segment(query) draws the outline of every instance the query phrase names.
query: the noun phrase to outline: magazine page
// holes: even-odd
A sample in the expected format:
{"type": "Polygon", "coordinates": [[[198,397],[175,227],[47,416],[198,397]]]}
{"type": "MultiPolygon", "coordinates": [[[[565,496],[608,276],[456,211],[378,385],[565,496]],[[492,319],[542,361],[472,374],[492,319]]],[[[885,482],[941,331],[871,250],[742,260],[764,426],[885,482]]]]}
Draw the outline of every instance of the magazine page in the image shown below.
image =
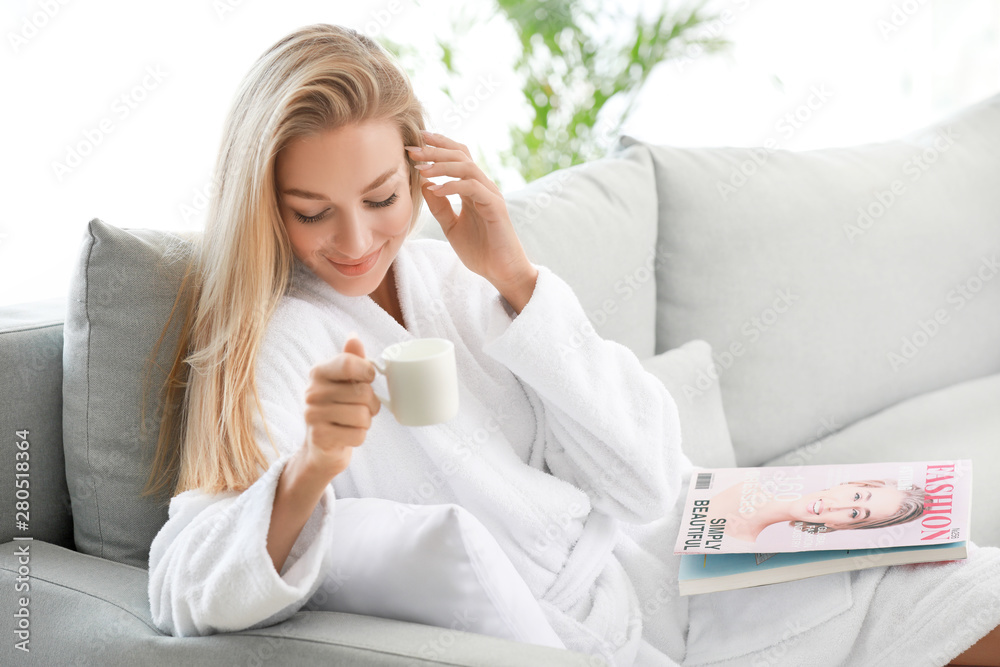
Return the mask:
{"type": "Polygon", "coordinates": [[[823,550],[868,549],[955,542],[969,539],[972,469],[970,460],[712,469],[697,469],[692,476],[680,530],[675,546],[675,554],[774,553],[823,550]]]}

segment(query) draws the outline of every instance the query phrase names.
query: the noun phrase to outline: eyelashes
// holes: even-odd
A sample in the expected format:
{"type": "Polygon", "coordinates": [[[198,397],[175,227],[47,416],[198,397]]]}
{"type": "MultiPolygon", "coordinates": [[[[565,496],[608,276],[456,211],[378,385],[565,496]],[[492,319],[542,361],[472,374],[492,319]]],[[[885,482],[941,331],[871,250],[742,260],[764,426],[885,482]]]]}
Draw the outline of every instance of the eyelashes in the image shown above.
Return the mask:
{"type": "Polygon", "coordinates": [[[378,202],[369,202],[369,205],[374,208],[379,208],[386,207],[392,205],[396,201],[398,197],[397,193],[393,193],[392,195],[385,200],[378,202]]]}
{"type": "MultiPolygon", "coordinates": [[[[297,212],[293,212],[296,219],[305,224],[313,223],[325,217],[327,212],[324,211],[314,216],[305,216],[297,212]]],[[[376,209],[391,206],[398,198],[398,193],[393,193],[391,196],[384,200],[376,202],[367,202],[370,207],[376,209]]]]}

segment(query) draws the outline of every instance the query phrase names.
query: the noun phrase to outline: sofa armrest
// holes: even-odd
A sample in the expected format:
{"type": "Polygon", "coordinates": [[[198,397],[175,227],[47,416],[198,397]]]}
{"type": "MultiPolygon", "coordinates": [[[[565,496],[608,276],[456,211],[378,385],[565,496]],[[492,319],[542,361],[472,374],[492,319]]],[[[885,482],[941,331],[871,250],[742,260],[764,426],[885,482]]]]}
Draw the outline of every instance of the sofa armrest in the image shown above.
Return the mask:
{"type": "MultiPolygon", "coordinates": [[[[317,665],[455,665],[498,666],[543,665],[555,667],[605,664],[600,659],[575,652],[514,642],[477,634],[376,617],[324,611],[301,611],[280,624],[254,630],[180,639],[161,633],[153,624],[148,603],[147,570],[80,553],[39,540],[6,542],[0,546],[0,586],[3,590],[5,616],[18,613],[18,597],[29,596],[29,645],[32,664],[72,664],[82,656],[106,666],[179,664],[213,666],[221,664],[259,665],[274,664],[317,665]],[[23,566],[17,553],[27,545],[28,591],[17,592],[18,568],[23,566]]],[[[11,658],[20,653],[9,638],[0,649],[0,664],[14,664],[11,658]]]]}
{"type": "Polygon", "coordinates": [[[0,434],[0,478],[6,481],[0,486],[0,506],[10,519],[0,524],[0,543],[9,542],[14,536],[27,536],[75,549],[70,498],[66,480],[62,430],[63,328],[67,303],[65,297],[20,304],[0,306],[0,434]],[[27,530],[17,531],[13,515],[16,490],[26,491],[15,486],[15,466],[25,460],[16,458],[16,442],[27,441],[29,495],[31,512],[27,530]]]}

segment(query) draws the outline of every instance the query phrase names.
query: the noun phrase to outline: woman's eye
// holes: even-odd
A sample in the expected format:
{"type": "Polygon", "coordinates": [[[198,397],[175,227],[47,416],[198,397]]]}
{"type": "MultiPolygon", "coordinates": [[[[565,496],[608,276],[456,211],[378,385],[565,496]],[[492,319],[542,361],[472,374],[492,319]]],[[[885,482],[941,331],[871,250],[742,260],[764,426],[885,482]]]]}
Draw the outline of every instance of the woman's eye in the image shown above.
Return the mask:
{"type": "Polygon", "coordinates": [[[369,202],[369,205],[374,208],[379,208],[389,206],[393,204],[397,200],[398,196],[397,192],[393,194],[385,200],[377,202],[369,202]]]}
{"type": "Polygon", "coordinates": [[[860,494],[858,493],[856,493],[854,497],[855,502],[856,501],[860,500],[860,494]]]}
{"type": "MultiPolygon", "coordinates": [[[[314,216],[305,216],[297,212],[294,212],[296,219],[305,224],[313,223],[325,217],[327,212],[325,210],[314,216]]],[[[367,202],[371,208],[381,208],[391,206],[398,198],[398,193],[394,193],[385,200],[373,202],[367,202]]]]}
{"type": "Polygon", "coordinates": [[[851,513],[851,517],[855,519],[858,518],[859,514],[859,511],[857,510],[852,510],[851,513]]]}
{"type": "Polygon", "coordinates": [[[315,222],[326,216],[326,210],[314,216],[305,216],[296,212],[294,212],[295,217],[301,222],[307,224],[315,222]]]}

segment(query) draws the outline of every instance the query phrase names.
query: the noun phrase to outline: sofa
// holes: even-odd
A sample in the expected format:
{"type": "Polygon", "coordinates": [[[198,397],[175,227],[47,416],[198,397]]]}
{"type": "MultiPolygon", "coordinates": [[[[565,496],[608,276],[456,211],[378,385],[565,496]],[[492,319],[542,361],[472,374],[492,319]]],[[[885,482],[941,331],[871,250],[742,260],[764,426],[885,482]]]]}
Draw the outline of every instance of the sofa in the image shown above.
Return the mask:
{"type": "MultiPolygon", "coordinates": [[[[658,146],[622,134],[606,157],[551,173],[506,196],[512,219],[531,261],[548,266],[572,286],[598,334],[626,346],[667,386],[678,405],[685,452],[697,466],[718,467],[969,458],[974,466],[972,541],[1000,547],[1000,485],[991,482],[1000,472],[1000,93],[909,134],[859,146],[792,152],[768,142],[756,148],[658,146]]],[[[601,665],[604,661],[584,654],[389,618],[304,609],[283,623],[255,630],[181,639],[162,634],[151,621],[147,590],[148,546],[167,517],[167,504],[140,496],[158,426],[158,385],[142,383],[147,367],[161,381],[176,327],[171,328],[155,359],[151,352],[173,304],[191,235],[109,223],[96,218],[85,225],[68,297],[0,307],[0,422],[2,426],[0,564],[4,624],[15,622],[0,650],[0,664],[201,665],[227,664],[474,665],[601,665]]],[[[416,236],[444,239],[426,208],[416,236]]]]}

